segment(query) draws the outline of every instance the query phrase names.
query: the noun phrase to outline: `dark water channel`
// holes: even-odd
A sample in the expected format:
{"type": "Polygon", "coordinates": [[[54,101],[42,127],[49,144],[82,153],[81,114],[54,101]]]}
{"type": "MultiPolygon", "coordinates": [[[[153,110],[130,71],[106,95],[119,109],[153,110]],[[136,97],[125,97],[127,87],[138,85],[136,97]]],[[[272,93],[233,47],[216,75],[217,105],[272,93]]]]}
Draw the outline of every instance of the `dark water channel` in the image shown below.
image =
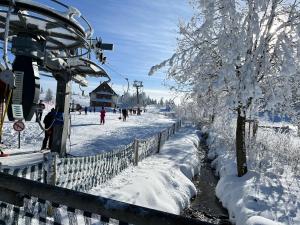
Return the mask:
{"type": "Polygon", "coordinates": [[[201,142],[199,148],[199,157],[201,161],[201,167],[200,174],[193,178],[193,182],[197,188],[198,192],[196,197],[192,201],[190,207],[184,210],[182,214],[185,216],[193,218],[197,218],[203,221],[209,222],[214,224],[218,224],[222,225],[231,224],[228,219],[228,214],[227,210],[223,208],[221,204],[215,195],[215,188],[219,179],[214,175],[214,171],[210,166],[210,162],[207,157],[207,151],[208,149],[206,144],[206,140],[204,135],[202,135],[201,142]]]}

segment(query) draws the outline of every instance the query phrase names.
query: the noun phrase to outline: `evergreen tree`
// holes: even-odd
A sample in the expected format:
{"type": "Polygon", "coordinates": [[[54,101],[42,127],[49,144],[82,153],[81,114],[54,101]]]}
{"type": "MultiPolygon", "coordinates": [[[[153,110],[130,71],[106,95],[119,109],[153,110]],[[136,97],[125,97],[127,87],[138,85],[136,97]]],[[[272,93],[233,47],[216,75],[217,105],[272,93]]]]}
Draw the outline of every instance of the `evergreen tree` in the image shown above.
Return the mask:
{"type": "Polygon", "coordinates": [[[53,100],[53,93],[51,89],[49,87],[46,92],[45,101],[49,101],[48,102],[53,100]]]}

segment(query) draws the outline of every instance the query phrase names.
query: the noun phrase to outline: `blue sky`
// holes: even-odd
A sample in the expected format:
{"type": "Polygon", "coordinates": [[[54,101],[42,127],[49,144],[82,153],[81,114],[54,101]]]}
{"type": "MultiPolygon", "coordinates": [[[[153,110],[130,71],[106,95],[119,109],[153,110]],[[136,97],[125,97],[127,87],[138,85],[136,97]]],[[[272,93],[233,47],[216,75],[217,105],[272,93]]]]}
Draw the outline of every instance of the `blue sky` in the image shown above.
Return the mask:
{"type": "MultiPolygon", "coordinates": [[[[71,5],[79,9],[84,17],[91,23],[94,29],[94,35],[102,38],[103,42],[114,43],[114,51],[106,53],[108,66],[102,66],[110,75],[112,79],[112,83],[117,92],[121,94],[127,85],[125,80],[119,74],[129,78],[131,89],[133,92],[132,83],[135,80],[141,80],[144,84],[144,91],[154,98],[164,97],[169,98],[166,87],[163,86],[165,76],[162,71],[149,78],[148,73],[150,67],[164,60],[169,57],[174,53],[176,46],[176,39],[178,32],[178,24],[180,20],[186,21],[192,16],[192,9],[186,0],[94,0],[65,0],[64,3],[71,5]],[[112,67],[114,71],[109,68],[112,67]]],[[[99,79],[89,78],[89,87],[84,89],[87,93],[94,89],[99,83],[99,79]]],[[[42,78],[42,87],[47,81],[47,86],[54,86],[55,82],[48,79],[42,78]]],[[[74,85],[75,92],[78,91],[77,85],[74,85]]]]}

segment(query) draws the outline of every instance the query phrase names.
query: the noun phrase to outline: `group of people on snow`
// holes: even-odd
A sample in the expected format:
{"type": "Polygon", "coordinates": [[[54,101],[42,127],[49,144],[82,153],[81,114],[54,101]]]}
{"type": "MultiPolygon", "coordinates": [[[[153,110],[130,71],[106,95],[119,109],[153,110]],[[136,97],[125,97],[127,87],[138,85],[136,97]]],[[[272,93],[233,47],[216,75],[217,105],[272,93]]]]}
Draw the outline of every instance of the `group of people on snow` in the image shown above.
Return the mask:
{"type": "MultiPolygon", "coordinates": [[[[46,115],[43,120],[44,125],[45,135],[42,144],[42,150],[45,149],[51,149],[52,145],[53,135],[53,130],[55,123],[57,119],[57,113],[53,107],[50,112],[46,114],[46,115]]],[[[41,122],[42,118],[43,110],[45,109],[45,105],[41,100],[37,108],[36,120],[41,122]]],[[[105,121],[106,111],[104,107],[102,107],[99,113],[100,113],[100,125],[105,124],[105,121]]],[[[122,118],[120,117],[119,119],[123,119],[125,122],[128,117],[128,109],[124,108],[123,109],[119,108],[119,111],[121,115],[122,113],[122,118]]],[[[85,114],[87,114],[88,108],[89,107],[84,107],[85,114]]],[[[114,108],[112,112],[116,113],[116,108],[114,108]]]]}

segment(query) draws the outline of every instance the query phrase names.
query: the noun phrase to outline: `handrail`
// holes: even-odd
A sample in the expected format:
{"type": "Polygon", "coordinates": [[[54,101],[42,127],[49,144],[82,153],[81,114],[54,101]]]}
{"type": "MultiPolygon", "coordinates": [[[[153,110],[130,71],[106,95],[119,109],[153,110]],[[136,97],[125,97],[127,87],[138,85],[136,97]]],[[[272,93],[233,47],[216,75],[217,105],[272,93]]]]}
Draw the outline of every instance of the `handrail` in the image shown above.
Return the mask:
{"type": "MultiPolygon", "coordinates": [[[[0,172],[0,187],[9,192],[14,192],[19,194],[16,196],[32,196],[58,204],[81,210],[85,212],[88,212],[115,219],[133,224],[144,225],[209,225],[212,223],[203,222],[198,220],[177,215],[152,209],[118,201],[102,197],[84,193],[59,187],[37,182],[14,176],[0,172]]],[[[4,201],[8,199],[1,199],[4,195],[0,195],[0,200],[4,201]]]]}

